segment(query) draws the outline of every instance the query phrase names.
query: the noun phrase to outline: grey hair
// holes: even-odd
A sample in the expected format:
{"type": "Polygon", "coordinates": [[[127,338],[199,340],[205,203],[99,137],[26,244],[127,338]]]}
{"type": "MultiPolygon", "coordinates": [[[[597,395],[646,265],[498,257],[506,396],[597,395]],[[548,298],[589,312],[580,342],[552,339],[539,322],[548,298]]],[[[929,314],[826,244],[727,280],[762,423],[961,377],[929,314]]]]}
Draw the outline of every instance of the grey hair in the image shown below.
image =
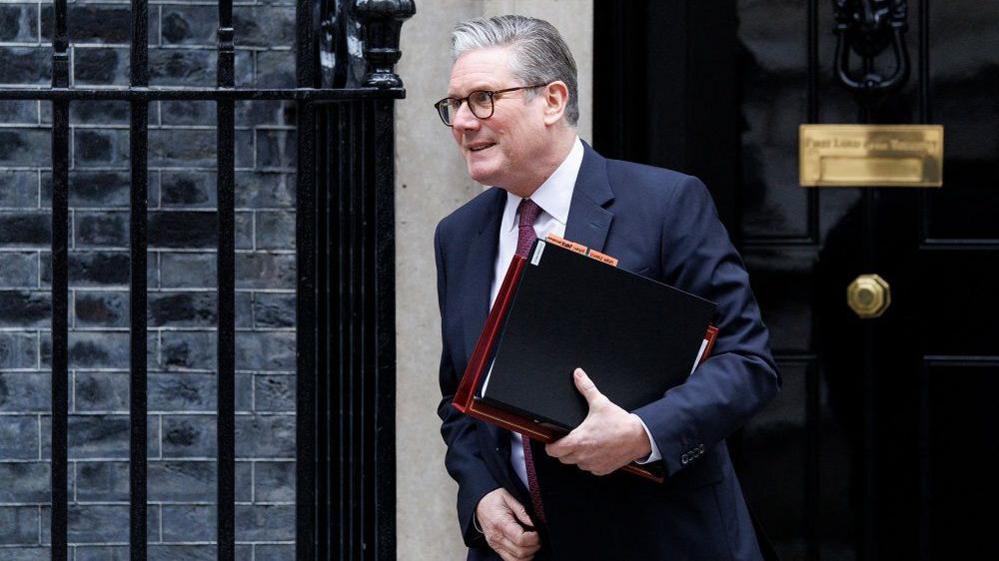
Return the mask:
{"type": "MultiPolygon", "coordinates": [[[[546,84],[560,80],[566,84],[569,96],[564,115],[566,122],[575,127],[579,116],[578,102],[577,71],[575,62],[570,50],[556,28],[547,21],[519,15],[505,15],[486,18],[477,18],[458,23],[452,34],[452,55],[454,61],[470,50],[501,46],[512,46],[510,62],[512,74],[527,85],[534,84],[546,84]]],[[[524,95],[528,99],[536,95],[535,90],[530,90],[524,95]]]]}

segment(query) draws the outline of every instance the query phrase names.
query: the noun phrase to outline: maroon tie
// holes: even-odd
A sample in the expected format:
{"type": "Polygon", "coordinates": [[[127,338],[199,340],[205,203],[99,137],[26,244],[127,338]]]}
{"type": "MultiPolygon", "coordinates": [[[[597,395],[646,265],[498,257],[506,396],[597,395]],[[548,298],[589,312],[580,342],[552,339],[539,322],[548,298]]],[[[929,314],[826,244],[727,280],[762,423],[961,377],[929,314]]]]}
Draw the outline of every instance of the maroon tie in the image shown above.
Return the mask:
{"type": "MultiPolygon", "coordinates": [[[[518,224],[519,232],[516,255],[526,257],[532,245],[537,238],[534,228],[534,224],[542,209],[536,203],[529,199],[523,199],[518,208],[519,220],[518,224]]],[[[537,518],[544,524],[545,519],[531,447],[531,441],[527,435],[522,435],[523,451],[525,460],[529,491],[537,518]]]]}

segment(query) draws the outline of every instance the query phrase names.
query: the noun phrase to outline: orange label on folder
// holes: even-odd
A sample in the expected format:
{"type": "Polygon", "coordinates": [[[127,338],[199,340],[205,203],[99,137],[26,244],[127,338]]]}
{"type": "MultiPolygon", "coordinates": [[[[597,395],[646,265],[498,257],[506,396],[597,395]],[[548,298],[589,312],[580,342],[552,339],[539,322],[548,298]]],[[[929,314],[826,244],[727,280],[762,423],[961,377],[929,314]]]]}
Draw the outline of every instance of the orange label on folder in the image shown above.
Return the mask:
{"type": "Polygon", "coordinates": [[[580,254],[586,255],[588,250],[587,247],[577,243],[566,240],[563,238],[554,234],[548,234],[546,239],[550,242],[580,254]]]}
{"type": "Polygon", "coordinates": [[[618,259],[612,257],[608,255],[592,250],[590,250],[587,255],[592,258],[609,265],[616,267],[618,263],[618,259]]]}

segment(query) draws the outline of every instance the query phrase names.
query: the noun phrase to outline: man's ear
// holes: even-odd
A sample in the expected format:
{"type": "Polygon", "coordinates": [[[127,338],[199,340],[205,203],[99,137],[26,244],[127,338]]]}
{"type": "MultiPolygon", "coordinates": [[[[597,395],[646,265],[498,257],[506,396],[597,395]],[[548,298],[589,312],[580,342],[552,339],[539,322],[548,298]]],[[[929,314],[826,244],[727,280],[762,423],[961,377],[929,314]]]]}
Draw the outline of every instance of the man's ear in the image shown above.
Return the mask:
{"type": "Polygon", "coordinates": [[[567,107],[569,100],[569,93],[567,87],[563,81],[554,81],[546,86],[542,93],[544,100],[544,120],[546,125],[552,125],[558,122],[562,117],[567,107]]]}

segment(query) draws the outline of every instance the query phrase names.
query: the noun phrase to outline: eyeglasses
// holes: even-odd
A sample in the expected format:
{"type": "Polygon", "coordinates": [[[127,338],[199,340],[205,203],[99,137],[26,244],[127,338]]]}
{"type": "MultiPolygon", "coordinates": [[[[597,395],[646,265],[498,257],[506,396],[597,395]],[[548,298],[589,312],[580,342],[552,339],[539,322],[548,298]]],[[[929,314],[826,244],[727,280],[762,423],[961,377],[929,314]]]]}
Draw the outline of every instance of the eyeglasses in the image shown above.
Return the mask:
{"type": "Polygon", "coordinates": [[[457,113],[463,103],[467,101],[469,108],[474,116],[481,120],[489,119],[493,115],[495,108],[494,99],[498,95],[519,90],[542,87],[548,84],[537,84],[539,85],[522,86],[493,91],[483,90],[472,91],[468,96],[462,98],[448,97],[433,104],[445,126],[451,127],[453,118],[457,113]]]}

